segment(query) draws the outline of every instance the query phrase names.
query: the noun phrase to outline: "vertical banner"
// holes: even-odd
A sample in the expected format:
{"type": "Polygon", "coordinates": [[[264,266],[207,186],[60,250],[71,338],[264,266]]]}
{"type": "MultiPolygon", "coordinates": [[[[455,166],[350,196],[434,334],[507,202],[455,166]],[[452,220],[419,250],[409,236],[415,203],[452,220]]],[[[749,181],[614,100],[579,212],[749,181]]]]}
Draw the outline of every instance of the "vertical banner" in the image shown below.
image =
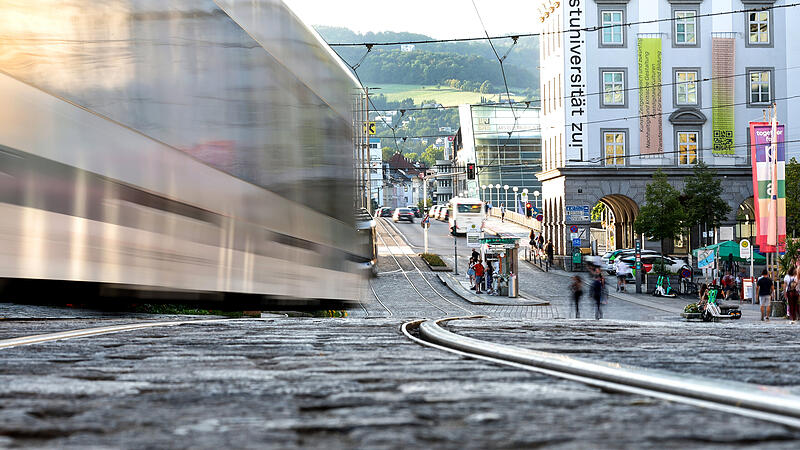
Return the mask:
{"type": "Polygon", "coordinates": [[[661,85],[662,61],[662,39],[658,38],[638,38],[638,70],[640,90],[639,94],[640,132],[640,154],[663,154],[662,95],[661,85]]]}
{"type": "Polygon", "coordinates": [[[774,187],[771,160],[773,154],[771,143],[772,128],[770,123],[760,122],[750,122],[750,136],[755,215],[756,227],[756,244],[760,246],[760,252],[775,252],[775,247],[767,244],[770,222],[770,202],[775,188],[777,210],[775,216],[777,223],[777,232],[778,250],[783,251],[785,246],[786,232],[785,160],[784,125],[778,125],[776,131],[777,139],[777,166],[776,187],[774,187]]]}
{"type": "Polygon", "coordinates": [[[586,34],[586,12],[588,8],[587,2],[575,1],[563,2],[565,10],[564,15],[566,28],[564,53],[565,93],[568,98],[566,105],[566,123],[565,150],[564,159],[575,159],[584,160],[589,141],[588,130],[586,124],[587,114],[586,107],[587,103],[586,34]]]}
{"type": "Polygon", "coordinates": [[[735,75],[735,38],[712,38],[712,110],[713,124],[712,153],[717,156],[734,156],[734,93],[735,83],[737,79],[735,75]]]}

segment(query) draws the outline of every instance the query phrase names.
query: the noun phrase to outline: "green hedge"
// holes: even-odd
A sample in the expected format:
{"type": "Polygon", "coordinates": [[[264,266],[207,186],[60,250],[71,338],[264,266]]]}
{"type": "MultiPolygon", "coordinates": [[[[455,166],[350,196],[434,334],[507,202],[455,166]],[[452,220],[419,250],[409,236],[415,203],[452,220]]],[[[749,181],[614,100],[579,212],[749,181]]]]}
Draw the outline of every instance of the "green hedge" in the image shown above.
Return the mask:
{"type": "Polygon", "coordinates": [[[447,266],[446,265],[442,259],[436,254],[424,253],[420,256],[431,266],[440,266],[442,267],[447,266]]]}

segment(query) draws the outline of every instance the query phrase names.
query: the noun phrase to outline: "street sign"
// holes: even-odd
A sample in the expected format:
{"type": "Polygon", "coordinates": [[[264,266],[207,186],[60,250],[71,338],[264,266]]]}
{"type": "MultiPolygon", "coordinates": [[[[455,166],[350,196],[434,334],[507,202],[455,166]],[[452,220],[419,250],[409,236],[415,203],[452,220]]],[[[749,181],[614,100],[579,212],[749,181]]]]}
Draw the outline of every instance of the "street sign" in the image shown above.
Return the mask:
{"type": "Polygon", "coordinates": [[[565,222],[569,223],[590,222],[590,207],[587,205],[565,205],[565,222]]]}
{"type": "Polygon", "coordinates": [[[575,247],[580,247],[581,243],[581,239],[579,238],[573,238],[572,241],[572,246],[575,247]]]}
{"type": "Polygon", "coordinates": [[[376,133],[376,122],[367,122],[369,123],[364,123],[363,130],[364,128],[364,132],[369,134],[370,135],[375,135],[376,133]]]}
{"type": "Polygon", "coordinates": [[[572,225],[571,227],[570,225],[570,232],[573,233],[577,233],[578,231],[578,227],[576,225],[572,225]]]}
{"type": "Polygon", "coordinates": [[[740,258],[745,259],[749,259],[751,258],[752,250],[749,240],[745,239],[743,239],[742,241],[741,239],[739,246],[740,254],[740,258]]]}
{"type": "Polygon", "coordinates": [[[542,220],[543,222],[543,216],[542,214],[538,214],[536,217],[536,220],[541,222],[542,220]]]}
{"type": "Polygon", "coordinates": [[[467,245],[468,247],[475,248],[480,247],[481,243],[481,233],[479,232],[468,232],[467,234],[466,232],[467,245]]]}
{"type": "Polygon", "coordinates": [[[575,232],[571,232],[573,233],[570,233],[570,237],[572,240],[579,239],[580,239],[580,237],[579,233],[575,232]]]}
{"type": "Polygon", "coordinates": [[[702,250],[698,252],[698,268],[706,268],[711,269],[709,268],[714,268],[715,262],[714,258],[715,254],[714,250],[710,249],[706,250],[702,250]]]}

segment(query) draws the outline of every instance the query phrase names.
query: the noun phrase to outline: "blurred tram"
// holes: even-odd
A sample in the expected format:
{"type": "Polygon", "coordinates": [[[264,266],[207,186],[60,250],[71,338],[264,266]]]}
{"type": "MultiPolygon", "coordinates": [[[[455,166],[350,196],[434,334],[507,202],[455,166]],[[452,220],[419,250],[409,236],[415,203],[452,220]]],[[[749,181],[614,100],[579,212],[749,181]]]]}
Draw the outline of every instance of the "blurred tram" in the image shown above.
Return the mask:
{"type": "Polygon", "coordinates": [[[7,0],[0,5],[0,285],[49,282],[138,292],[201,293],[222,300],[246,293],[266,301],[303,302],[309,299],[352,301],[360,299],[372,250],[361,241],[353,211],[354,180],[353,149],[360,84],[316,33],[300,21],[280,0],[103,0],[7,0]]]}

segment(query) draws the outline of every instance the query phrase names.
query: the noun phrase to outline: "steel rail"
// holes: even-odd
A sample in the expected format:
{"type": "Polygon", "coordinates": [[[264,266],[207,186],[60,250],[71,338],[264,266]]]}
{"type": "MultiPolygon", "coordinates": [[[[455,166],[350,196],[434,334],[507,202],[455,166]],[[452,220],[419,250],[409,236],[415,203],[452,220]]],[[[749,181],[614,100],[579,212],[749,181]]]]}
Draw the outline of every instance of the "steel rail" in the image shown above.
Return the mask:
{"type": "Polygon", "coordinates": [[[9,348],[52,341],[78,338],[106,334],[144,329],[158,327],[167,327],[188,324],[202,324],[220,322],[245,321],[263,321],[270,320],[273,318],[238,318],[234,319],[212,319],[156,322],[150,322],[99,327],[72,330],[53,333],[34,335],[0,340],[0,349],[9,348]]]}
{"type": "MultiPolygon", "coordinates": [[[[433,303],[432,301],[422,294],[420,290],[413,283],[408,275],[407,271],[403,269],[398,259],[395,255],[390,249],[382,235],[379,232],[378,235],[379,239],[383,242],[384,246],[395,261],[404,277],[407,279],[408,283],[416,292],[423,300],[444,314],[449,314],[446,310],[433,303]]],[[[383,221],[379,219],[379,223],[386,229],[386,226],[383,221]]],[[[396,241],[394,242],[397,243],[396,239],[392,238],[396,241]]]]}
{"type": "MultiPolygon", "coordinates": [[[[423,273],[411,258],[407,255],[405,255],[416,271],[428,285],[433,292],[439,297],[443,300],[451,305],[456,307],[464,311],[468,314],[475,314],[475,312],[468,309],[451,301],[444,296],[437,290],[434,287],[423,273]]],[[[392,227],[396,233],[400,235],[409,247],[411,247],[404,235],[398,230],[394,228],[392,223],[392,227]]],[[[398,241],[390,232],[389,234],[397,245],[398,241]]],[[[386,227],[386,222],[381,223],[386,227]]],[[[446,313],[446,311],[442,311],[446,313]]]]}
{"type": "Polygon", "coordinates": [[[420,344],[459,355],[546,374],[578,382],[607,390],[642,395],[763,420],[793,427],[800,428],[800,398],[781,388],[736,382],[720,381],[699,377],[688,380],[686,375],[622,364],[587,360],[556,354],[504,345],[462,336],[443,329],[439,324],[446,321],[479,318],[474,316],[410,322],[402,324],[401,330],[408,338],[420,344]],[[420,337],[414,336],[409,330],[416,326],[419,330],[420,337]]]}

